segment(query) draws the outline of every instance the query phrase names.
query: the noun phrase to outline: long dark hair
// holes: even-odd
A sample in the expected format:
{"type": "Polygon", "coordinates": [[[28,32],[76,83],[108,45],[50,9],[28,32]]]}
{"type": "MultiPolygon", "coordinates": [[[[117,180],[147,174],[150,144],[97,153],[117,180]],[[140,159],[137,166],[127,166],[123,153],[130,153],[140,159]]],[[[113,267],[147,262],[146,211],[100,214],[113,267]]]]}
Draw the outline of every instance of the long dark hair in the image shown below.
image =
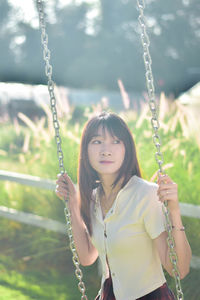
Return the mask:
{"type": "Polygon", "coordinates": [[[85,124],[82,135],[81,142],[79,157],[78,176],[79,193],[81,205],[81,214],[91,236],[92,233],[91,223],[90,208],[90,204],[92,200],[92,193],[99,183],[97,183],[99,179],[97,173],[91,166],[89,162],[88,153],[88,145],[91,140],[97,133],[100,126],[104,131],[106,128],[111,135],[116,137],[124,143],[125,149],[125,158],[120,168],[119,173],[113,185],[114,187],[123,176],[124,178],[123,182],[121,187],[125,186],[131,176],[136,175],[141,178],[141,174],[137,157],[136,152],[135,144],[131,133],[128,127],[124,121],[116,114],[107,112],[104,112],[99,115],[92,118],[85,124]]]}

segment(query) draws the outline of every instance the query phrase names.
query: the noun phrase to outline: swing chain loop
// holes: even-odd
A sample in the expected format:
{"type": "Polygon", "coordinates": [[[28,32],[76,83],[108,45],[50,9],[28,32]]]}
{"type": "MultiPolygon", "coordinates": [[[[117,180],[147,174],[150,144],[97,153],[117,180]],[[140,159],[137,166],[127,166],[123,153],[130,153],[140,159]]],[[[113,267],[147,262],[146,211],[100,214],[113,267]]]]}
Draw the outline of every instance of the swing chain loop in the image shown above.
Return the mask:
{"type": "Polygon", "coordinates": [[[74,241],[73,236],[71,222],[71,217],[69,209],[66,206],[64,210],[64,211],[67,224],[67,231],[70,242],[70,248],[73,255],[72,259],[76,269],[75,270],[75,274],[78,280],[79,280],[78,287],[82,295],[81,300],[83,299],[88,300],[87,296],[85,294],[85,285],[83,281],[82,282],[83,275],[81,270],[79,266],[80,264],[74,241]]]}
{"type": "MultiPolygon", "coordinates": [[[[57,154],[59,163],[60,173],[64,175],[65,171],[63,160],[63,154],[61,146],[62,141],[61,140],[60,133],[59,129],[60,129],[58,118],[57,119],[56,99],[54,91],[54,83],[52,79],[52,66],[50,63],[50,51],[48,48],[48,36],[46,32],[46,25],[44,12],[43,5],[43,0],[36,0],[37,8],[39,16],[39,20],[41,31],[41,41],[43,48],[43,58],[45,62],[45,73],[48,79],[48,88],[50,99],[50,103],[52,114],[53,123],[55,131],[55,137],[57,148],[57,154]]],[[[75,266],[75,274],[78,280],[78,287],[81,294],[81,300],[89,300],[85,294],[85,285],[82,280],[83,276],[82,272],[79,266],[80,262],[78,256],[75,246],[73,235],[72,231],[71,216],[67,203],[69,198],[69,193],[65,200],[65,205],[64,212],[67,224],[67,231],[69,239],[70,247],[71,251],[73,255],[72,260],[75,266]]]]}
{"type": "MultiPolygon", "coordinates": [[[[158,163],[159,169],[158,173],[164,173],[162,167],[163,161],[164,163],[163,155],[160,150],[161,140],[159,135],[158,130],[160,126],[158,119],[157,108],[155,97],[155,92],[153,75],[151,66],[152,62],[151,56],[149,50],[150,43],[148,35],[146,31],[146,20],[144,15],[145,1],[143,0],[137,0],[137,5],[139,12],[139,16],[138,18],[141,29],[141,38],[144,54],[143,56],[146,73],[146,82],[149,100],[149,105],[152,115],[151,123],[154,132],[153,139],[154,144],[157,149],[155,156],[156,162],[158,163]]],[[[184,296],[181,288],[180,275],[177,265],[178,260],[177,255],[175,251],[175,244],[174,239],[172,235],[172,226],[171,221],[169,217],[169,209],[166,200],[162,208],[165,216],[166,222],[166,229],[168,233],[167,243],[170,250],[170,260],[173,266],[173,270],[172,271],[175,281],[177,297],[178,300],[184,300],[184,296]]]]}

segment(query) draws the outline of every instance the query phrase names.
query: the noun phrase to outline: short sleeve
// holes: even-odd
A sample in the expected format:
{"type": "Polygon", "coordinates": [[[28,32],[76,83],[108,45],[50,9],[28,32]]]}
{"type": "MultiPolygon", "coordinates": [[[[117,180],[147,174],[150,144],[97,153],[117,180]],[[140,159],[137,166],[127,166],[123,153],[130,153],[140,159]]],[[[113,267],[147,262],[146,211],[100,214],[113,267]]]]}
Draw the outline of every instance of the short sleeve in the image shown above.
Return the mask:
{"type": "Polygon", "coordinates": [[[148,193],[147,192],[146,202],[147,200],[146,206],[147,204],[144,216],[144,222],[145,228],[151,239],[155,239],[157,237],[163,232],[166,230],[165,227],[165,217],[163,213],[162,208],[163,205],[159,200],[157,193],[158,186],[155,183],[150,189],[148,193]]]}

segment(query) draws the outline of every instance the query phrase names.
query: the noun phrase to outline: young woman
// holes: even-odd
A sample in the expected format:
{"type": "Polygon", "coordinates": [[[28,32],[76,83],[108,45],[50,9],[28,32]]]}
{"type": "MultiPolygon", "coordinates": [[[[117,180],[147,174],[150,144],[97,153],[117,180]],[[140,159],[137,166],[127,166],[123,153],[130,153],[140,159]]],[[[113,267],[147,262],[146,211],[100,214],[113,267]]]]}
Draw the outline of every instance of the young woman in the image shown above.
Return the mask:
{"type": "Polygon", "coordinates": [[[170,300],[175,299],[172,291],[168,288],[162,267],[162,265],[172,277],[172,267],[169,257],[169,251],[167,243],[167,233],[165,229],[165,222],[162,210],[163,201],[167,200],[170,213],[170,217],[173,227],[172,233],[175,241],[175,246],[178,259],[178,266],[181,278],[185,277],[189,272],[191,256],[191,250],[182,224],[178,199],[177,185],[167,175],[158,177],[158,184],[142,180],[136,153],[135,145],[130,131],[124,121],[116,114],[104,112],[88,121],[84,128],[81,141],[78,176],[79,194],[75,189],[74,185],[67,174],[58,175],[56,193],[61,199],[66,198],[67,190],[69,194],[69,208],[71,212],[72,228],[77,251],[81,264],[85,266],[93,264],[99,256],[102,268],[101,290],[95,300],[125,300],[146,299],[159,300],[163,299],[170,300]]]}

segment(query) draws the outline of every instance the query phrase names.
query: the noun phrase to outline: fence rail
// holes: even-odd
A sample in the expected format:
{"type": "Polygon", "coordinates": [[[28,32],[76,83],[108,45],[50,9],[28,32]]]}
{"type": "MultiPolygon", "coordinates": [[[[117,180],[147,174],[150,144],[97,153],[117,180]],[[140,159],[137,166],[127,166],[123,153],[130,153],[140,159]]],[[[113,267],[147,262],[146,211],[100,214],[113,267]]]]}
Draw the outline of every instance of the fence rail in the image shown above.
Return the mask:
{"type": "Polygon", "coordinates": [[[67,232],[66,231],[66,227],[64,223],[50,219],[46,218],[30,213],[19,211],[15,209],[6,207],[4,206],[0,206],[0,216],[5,218],[13,220],[19,222],[34,226],[39,227],[56,232],[63,233],[67,232]]]}
{"type": "Polygon", "coordinates": [[[43,179],[39,177],[33,176],[27,174],[23,174],[14,172],[9,172],[4,170],[0,170],[0,180],[7,181],[15,182],[24,185],[26,185],[38,188],[41,188],[49,190],[55,190],[55,185],[56,187],[55,181],[47,179],[43,179]]]}
{"type": "MultiPolygon", "coordinates": [[[[10,181],[18,183],[24,185],[33,186],[31,187],[41,188],[49,190],[55,190],[56,184],[55,185],[55,180],[44,179],[39,177],[13,172],[9,172],[4,170],[0,170],[0,180],[6,181],[10,181]]],[[[184,216],[196,218],[200,218],[200,206],[195,205],[191,204],[185,203],[180,202],[181,215],[184,216]]]]}
{"type": "MultiPolygon", "coordinates": [[[[0,217],[2,217],[13,220],[19,222],[42,228],[56,232],[64,234],[66,233],[66,224],[50,219],[35,215],[36,214],[27,213],[3,206],[0,206],[0,217]]],[[[51,190],[55,190],[56,185],[55,181],[33,176],[0,170],[0,180],[16,182],[20,184],[51,190]]],[[[181,215],[188,217],[196,218],[200,219],[200,206],[184,203],[180,203],[181,215]]],[[[192,256],[191,267],[196,269],[200,269],[200,257],[192,256]]]]}

